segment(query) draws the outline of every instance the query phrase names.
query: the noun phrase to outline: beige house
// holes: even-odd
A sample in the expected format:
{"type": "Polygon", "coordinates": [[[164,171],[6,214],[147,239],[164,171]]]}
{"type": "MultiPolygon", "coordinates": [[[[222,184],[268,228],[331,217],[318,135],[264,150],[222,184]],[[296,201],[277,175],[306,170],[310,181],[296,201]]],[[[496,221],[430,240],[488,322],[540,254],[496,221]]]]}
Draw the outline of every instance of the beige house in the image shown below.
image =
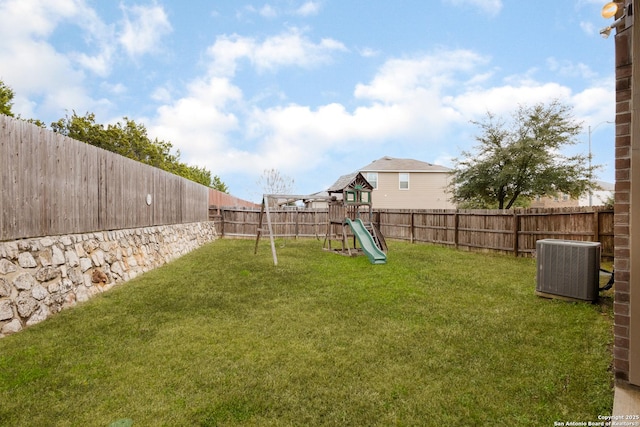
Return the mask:
{"type": "Polygon", "coordinates": [[[560,208],[584,206],[602,206],[610,203],[614,196],[614,185],[603,181],[596,181],[598,188],[597,190],[583,194],[579,199],[571,198],[569,195],[562,193],[552,197],[536,196],[531,202],[530,208],[560,208]]]}
{"type": "Polygon", "coordinates": [[[612,202],[614,196],[615,190],[615,186],[614,184],[602,181],[595,181],[599,188],[593,192],[587,193],[581,196],[579,200],[579,206],[599,206],[606,205],[612,202]]]}
{"type": "Polygon", "coordinates": [[[531,201],[530,208],[557,208],[578,207],[579,203],[578,199],[572,198],[568,195],[560,192],[557,196],[537,196],[531,201]]]}
{"type": "Polygon", "coordinates": [[[385,156],[363,167],[358,170],[374,188],[372,195],[373,209],[455,209],[456,207],[450,200],[450,195],[447,190],[452,170],[448,168],[412,159],[402,159],[385,156]]]}

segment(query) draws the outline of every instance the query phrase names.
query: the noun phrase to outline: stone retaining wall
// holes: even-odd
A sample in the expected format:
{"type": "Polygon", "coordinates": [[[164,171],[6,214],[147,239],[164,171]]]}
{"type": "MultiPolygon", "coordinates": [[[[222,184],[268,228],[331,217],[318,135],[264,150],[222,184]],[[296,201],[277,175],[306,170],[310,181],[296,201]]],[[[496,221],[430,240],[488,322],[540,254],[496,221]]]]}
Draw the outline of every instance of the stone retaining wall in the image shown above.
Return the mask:
{"type": "Polygon", "coordinates": [[[182,224],[49,237],[34,238],[0,243],[0,338],[19,331],[28,326],[41,322],[53,314],[87,300],[97,294],[179,257],[218,237],[213,221],[187,224],[182,224]]]}

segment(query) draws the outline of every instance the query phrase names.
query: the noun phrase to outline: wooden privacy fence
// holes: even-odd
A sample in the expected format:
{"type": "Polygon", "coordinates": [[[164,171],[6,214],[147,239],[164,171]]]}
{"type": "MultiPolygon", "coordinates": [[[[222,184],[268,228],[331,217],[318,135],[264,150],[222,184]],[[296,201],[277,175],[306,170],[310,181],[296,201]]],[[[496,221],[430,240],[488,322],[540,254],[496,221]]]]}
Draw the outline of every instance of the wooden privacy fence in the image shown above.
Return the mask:
{"type": "Polygon", "coordinates": [[[218,210],[224,208],[241,208],[260,209],[261,205],[258,203],[251,202],[220,191],[209,187],[209,208],[214,207],[218,210]]]}
{"type": "MultiPolygon", "coordinates": [[[[600,242],[602,256],[613,258],[614,251],[613,210],[600,207],[548,209],[484,210],[374,210],[374,221],[386,238],[414,242],[435,243],[470,250],[489,250],[521,256],[531,256],[535,253],[536,240],[549,238],[600,242]]],[[[308,237],[325,238],[328,213],[326,209],[285,209],[270,212],[275,237],[287,238],[308,237]]],[[[259,210],[235,209],[221,210],[220,215],[212,215],[211,219],[217,222],[217,230],[222,236],[256,238],[259,210]]]]}
{"type": "Polygon", "coordinates": [[[0,114],[0,241],[32,237],[46,236],[204,221],[208,220],[208,188],[202,185],[164,171],[64,136],[23,121],[0,114]]]}
{"type": "Polygon", "coordinates": [[[613,257],[614,249],[613,210],[601,207],[591,208],[538,209],[494,210],[447,210],[413,211],[383,210],[374,212],[381,231],[386,237],[417,242],[428,242],[449,245],[459,248],[480,250],[484,249],[525,256],[535,253],[536,241],[547,238],[600,242],[602,255],[606,257],[613,257]]]}

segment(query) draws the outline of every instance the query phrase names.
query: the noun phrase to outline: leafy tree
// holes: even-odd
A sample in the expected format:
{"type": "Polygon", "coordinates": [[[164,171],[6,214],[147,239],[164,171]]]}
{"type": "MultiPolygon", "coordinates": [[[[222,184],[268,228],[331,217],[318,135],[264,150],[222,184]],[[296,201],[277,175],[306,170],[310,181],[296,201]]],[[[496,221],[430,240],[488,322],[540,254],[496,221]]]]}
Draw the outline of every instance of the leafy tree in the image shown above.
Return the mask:
{"type": "Polygon", "coordinates": [[[83,116],[79,116],[74,112],[72,116],[68,116],[51,124],[53,130],[69,137],[156,167],[227,193],[228,189],[218,176],[212,177],[211,172],[204,167],[190,166],[180,161],[180,152],[172,153],[172,143],[156,139],[151,140],[148,135],[145,126],[125,117],[122,122],[105,126],[96,122],[94,113],[88,113],[83,116]]]}
{"type": "MultiPolygon", "coordinates": [[[[45,123],[42,121],[38,119],[26,119],[26,121],[42,128],[46,128],[47,127],[45,123]]],[[[18,116],[19,119],[22,119],[20,118],[22,117],[18,116]]]]}
{"type": "Polygon", "coordinates": [[[229,191],[227,185],[223,183],[219,176],[215,175],[212,179],[211,187],[217,190],[226,193],[230,192],[229,191]]]}
{"type": "Polygon", "coordinates": [[[14,115],[12,111],[13,102],[12,101],[14,97],[14,93],[12,89],[8,86],[0,79],[0,114],[2,114],[13,117],[14,115]]]}
{"type": "Polygon", "coordinates": [[[0,81],[0,114],[2,114],[29,122],[43,128],[47,128],[46,127],[45,123],[37,119],[23,119],[19,114],[16,118],[12,110],[13,104],[13,99],[15,95],[14,91],[1,80],[0,81]]]}
{"type": "Polygon", "coordinates": [[[453,201],[465,207],[509,209],[515,206],[525,205],[535,196],[552,196],[562,192],[575,198],[596,187],[592,179],[593,172],[598,166],[588,167],[588,157],[583,155],[566,156],[561,153],[562,147],[576,143],[576,137],[581,131],[581,125],[572,118],[570,108],[556,100],[548,104],[540,103],[530,107],[522,106],[514,113],[512,122],[508,124],[489,112],[485,121],[473,122],[483,131],[476,138],[479,143],[473,152],[463,150],[461,158],[456,159],[450,189],[453,201]]]}
{"type": "Polygon", "coordinates": [[[172,144],[157,140],[152,141],[148,138],[146,128],[125,117],[123,123],[119,122],[105,126],[96,122],[94,113],[88,113],[84,116],[79,116],[74,112],[71,117],[67,117],[51,124],[53,130],[69,137],[153,166],[164,169],[169,164],[177,163],[178,157],[171,153],[172,144]]]}

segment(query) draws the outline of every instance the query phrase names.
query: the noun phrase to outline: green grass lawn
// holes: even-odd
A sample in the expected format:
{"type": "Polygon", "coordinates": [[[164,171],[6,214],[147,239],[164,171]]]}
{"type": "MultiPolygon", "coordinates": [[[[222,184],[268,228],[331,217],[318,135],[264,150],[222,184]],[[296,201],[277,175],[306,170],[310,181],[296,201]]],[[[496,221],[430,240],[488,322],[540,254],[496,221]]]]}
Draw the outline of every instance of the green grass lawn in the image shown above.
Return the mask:
{"type": "Polygon", "coordinates": [[[304,426],[309,425],[386,426],[552,426],[555,421],[592,421],[611,411],[613,395],[610,369],[612,333],[611,295],[598,304],[569,303],[535,297],[535,260],[465,252],[434,246],[391,242],[387,265],[370,265],[366,257],[348,258],[323,251],[321,240],[277,241],[279,264],[274,267],[268,242],[262,241],[257,255],[253,254],[254,240],[220,240],[26,330],[0,340],[0,426],[105,426],[127,417],[137,426],[304,426]]]}

